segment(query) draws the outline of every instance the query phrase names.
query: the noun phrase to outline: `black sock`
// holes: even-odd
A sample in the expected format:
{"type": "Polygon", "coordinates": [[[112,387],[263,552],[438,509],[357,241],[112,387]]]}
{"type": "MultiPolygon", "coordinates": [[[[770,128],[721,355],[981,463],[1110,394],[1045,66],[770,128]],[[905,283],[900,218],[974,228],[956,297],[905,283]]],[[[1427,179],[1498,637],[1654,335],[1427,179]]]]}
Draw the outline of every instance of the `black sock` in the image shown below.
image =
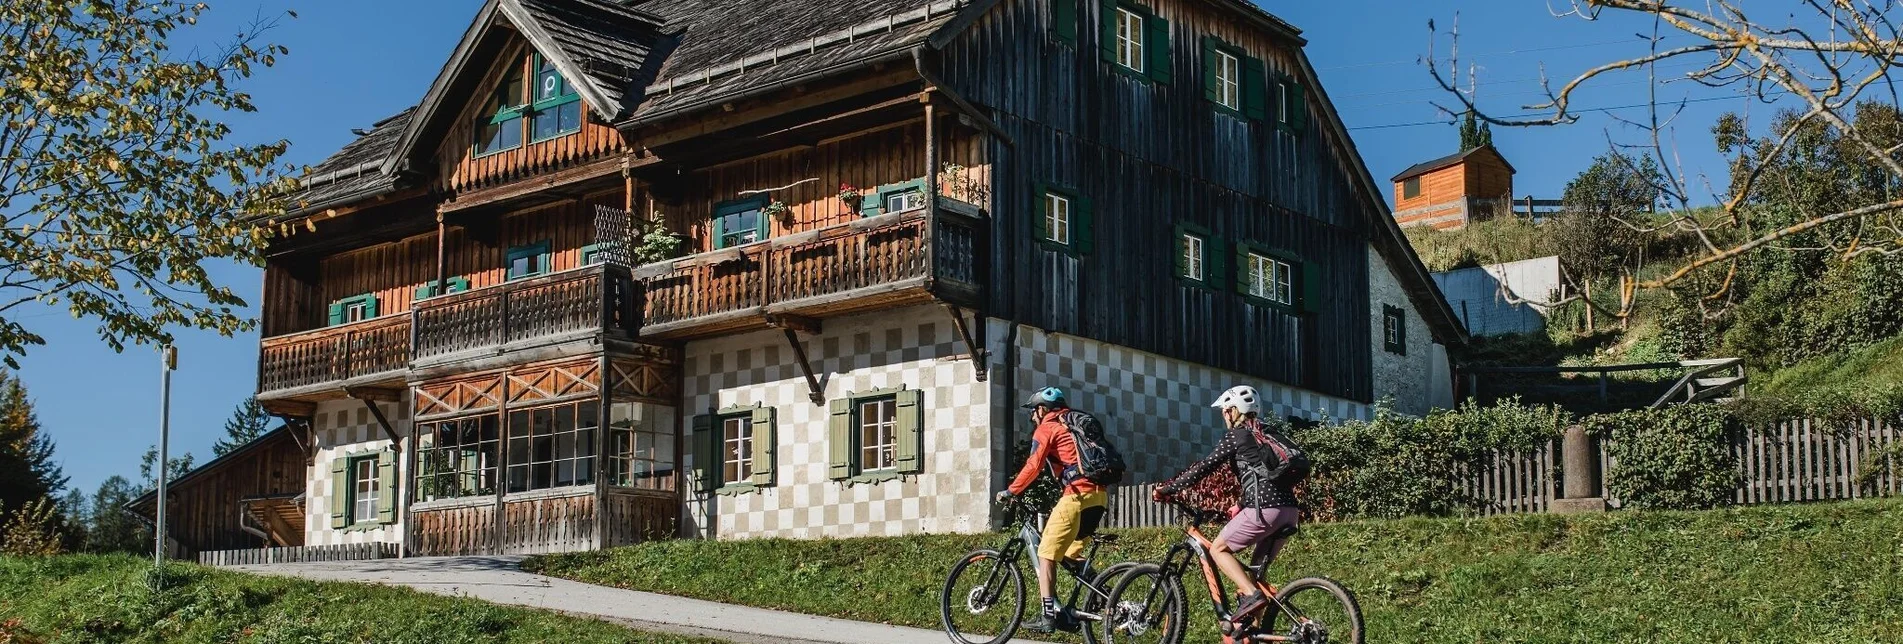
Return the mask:
{"type": "Polygon", "coordinates": [[[1057,600],[1053,597],[1042,597],[1043,614],[1047,617],[1057,615],[1057,600]]]}

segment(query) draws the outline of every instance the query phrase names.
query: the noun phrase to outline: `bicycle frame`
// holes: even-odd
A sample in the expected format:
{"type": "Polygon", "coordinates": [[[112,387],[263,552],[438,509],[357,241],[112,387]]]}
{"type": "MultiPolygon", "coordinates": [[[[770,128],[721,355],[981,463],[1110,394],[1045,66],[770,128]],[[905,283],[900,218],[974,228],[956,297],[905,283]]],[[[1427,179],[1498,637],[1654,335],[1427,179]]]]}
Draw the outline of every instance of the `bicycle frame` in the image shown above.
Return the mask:
{"type": "MultiPolygon", "coordinates": [[[[1019,532],[999,550],[1001,563],[1014,567],[1027,551],[1032,551],[1033,565],[1036,565],[1034,550],[1041,541],[1041,530],[1030,518],[1035,514],[1019,509],[1014,520],[1020,523],[1019,532]]],[[[1103,615],[1077,610],[1077,601],[1085,588],[1100,597],[1108,598],[1110,589],[1097,587],[1092,580],[1087,579],[1066,567],[1059,565],[1057,571],[1069,575],[1075,582],[1063,605],[1077,618],[1089,621],[1103,621],[1103,615]]],[[[1090,569],[1102,544],[1100,540],[1092,539],[1084,558],[1086,569],[1090,569]]],[[[992,592],[993,584],[999,580],[999,568],[993,568],[984,583],[988,595],[992,592]]],[[[987,596],[987,600],[995,599],[987,596]]]]}
{"type": "MultiPolygon", "coordinates": [[[[1223,588],[1220,569],[1216,565],[1212,551],[1214,544],[1198,528],[1199,514],[1191,512],[1190,518],[1184,522],[1185,539],[1169,549],[1161,564],[1163,579],[1173,579],[1181,576],[1187,569],[1192,558],[1199,564],[1210,595],[1212,610],[1222,624],[1226,624],[1234,618],[1227,594],[1223,588]]],[[[1270,600],[1271,605],[1263,610],[1279,610],[1301,623],[1309,620],[1297,610],[1283,602],[1276,587],[1260,579],[1261,568],[1252,568],[1251,576],[1257,590],[1270,600]]],[[[1247,641],[1268,642],[1287,642],[1289,638],[1271,634],[1250,634],[1247,641]]],[[[1144,605],[1149,606],[1155,599],[1155,594],[1163,589],[1163,584],[1151,588],[1144,605]]],[[[1224,641],[1231,641],[1230,636],[1226,636],[1224,641]]]]}

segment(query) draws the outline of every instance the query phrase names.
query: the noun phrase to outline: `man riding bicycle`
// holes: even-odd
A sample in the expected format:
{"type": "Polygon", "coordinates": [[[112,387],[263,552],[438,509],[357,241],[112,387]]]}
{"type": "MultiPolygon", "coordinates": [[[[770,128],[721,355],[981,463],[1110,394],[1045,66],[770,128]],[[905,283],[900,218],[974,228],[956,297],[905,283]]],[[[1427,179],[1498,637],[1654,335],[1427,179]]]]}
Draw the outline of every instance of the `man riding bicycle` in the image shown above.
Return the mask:
{"type": "Polygon", "coordinates": [[[1286,438],[1288,427],[1280,421],[1260,419],[1261,401],[1254,387],[1236,386],[1223,393],[1211,406],[1221,410],[1227,431],[1212,454],[1190,466],[1172,482],[1155,490],[1155,501],[1165,501],[1226,464],[1233,467],[1240,488],[1239,509],[1213,542],[1212,557],[1220,569],[1240,590],[1234,621],[1240,625],[1267,604],[1250,575],[1234,554],[1252,546],[1256,548],[1252,564],[1259,567],[1271,563],[1298,522],[1299,512],[1292,484],[1300,479],[1292,474],[1297,465],[1288,447],[1294,444],[1286,438]]]}
{"type": "Polygon", "coordinates": [[[997,495],[997,501],[1004,503],[1027,491],[1042,470],[1048,469],[1062,488],[1062,494],[1051,510],[1038,546],[1038,559],[1035,569],[1042,605],[1041,617],[1024,624],[1026,628],[1041,633],[1055,631],[1060,619],[1055,590],[1056,565],[1060,559],[1072,567],[1082,565],[1082,555],[1107,510],[1107,496],[1102,487],[1081,475],[1075,440],[1061,418],[1070,409],[1064,391],[1054,387],[1048,387],[1031,394],[1022,406],[1028,410],[1035,426],[1030,455],[1008,488],[997,495]]]}

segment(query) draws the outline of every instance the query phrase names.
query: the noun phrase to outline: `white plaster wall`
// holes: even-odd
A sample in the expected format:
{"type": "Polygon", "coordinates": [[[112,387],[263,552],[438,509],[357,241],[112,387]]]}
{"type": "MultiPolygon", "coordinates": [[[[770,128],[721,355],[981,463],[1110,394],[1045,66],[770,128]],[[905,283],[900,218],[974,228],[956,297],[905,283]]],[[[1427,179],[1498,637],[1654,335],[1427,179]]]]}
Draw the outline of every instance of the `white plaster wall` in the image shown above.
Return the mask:
{"type": "MultiPolygon", "coordinates": [[[[691,439],[691,417],[724,407],[763,404],[776,408],[777,458],[774,484],[761,490],[728,496],[689,490],[686,494],[691,535],[708,536],[708,516],[715,517],[711,537],[722,539],[769,537],[806,538],[981,531],[989,526],[990,390],[978,380],[949,313],[932,305],[825,320],[821,334],[800,336],[829,400],[860,391],[900,386],[923,390],[925,473],[879,483],[855,484],[828,480],[828,408],[810,402],[808,384],[782,331],[774,330],[690,342],[684,349],[684,426],[691,439]]],[[[683,466],[692,472],[692,448],[683,466]]]]}
{"type": "MultiPolygon", "coordinates": [[[[391,442],[364,402],[352,399],[320,403],[313,419],[316,454],[308,471],[305,508],[306,546],[371,543],[402,543],[405,517],[400,507],[394,523],[370,529],[332,529],[330,522],[332,460],[362,453],[372,453],[391,447],[391,442]]],[[[405,400],[397,403],[379,403],[379,407],[400,436],[410,436],[409,403],[405,400]]],[[[407,460],[400,451],[397,455],[399,499],[408,480],[407,460]]]]}
{"type": "Polygon", "coordinates": [[[1475,336],[1542,332],[1546,327],[1546,316],[1559,298],[1562,286],[1557,255],[1436,273],[1433,277],[1455,314],[1470,333],[1475,336]]]}
{"type": "Polygon", "coordinates": [[[1405,414],[1422,415],[1428,412],[1436,400],[1450,398],[1451,392],[1439,397],[1431,390],[1432,383],[1445,381],[1446,377],[1436,378],[1431,375],[1432,357],[1437,349],[1425,320],[1409,299],[1400,282],[1381,255],[1371,247],[1367,253],[1369,264],[1369,312],[1373,362],[1372,367],[1373,396],[1375,400],[1391,399],[1394,410],[1405,414]],[[1384,339],[1384,306],[1398,306],[1404,311],[1406,332],[1406,356],[1386,351],[1384,339]]]}

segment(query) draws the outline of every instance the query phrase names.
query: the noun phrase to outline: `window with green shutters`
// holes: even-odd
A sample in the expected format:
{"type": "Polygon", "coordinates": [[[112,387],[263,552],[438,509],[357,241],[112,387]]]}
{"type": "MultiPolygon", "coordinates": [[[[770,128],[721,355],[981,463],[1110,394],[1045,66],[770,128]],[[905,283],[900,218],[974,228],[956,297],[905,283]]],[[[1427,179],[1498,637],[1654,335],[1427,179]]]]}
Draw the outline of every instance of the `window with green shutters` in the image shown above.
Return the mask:
{"type": "Polygon", "coordinates": [[[1235,289],[1248,302],[1296,314],[1317,312],[1325,295],[1319,285],[1320,269],[1290,253],[1244,242],[1237,242],[1233,256],[1235,267],[1235,289]]]}
{"type": "Polygon", "coordinates": [[[712,218],[714,249],[720,249],[739,246],[765,240],[770,237],[768,218],[762,213],[768,201],[764,196],[745,199],[726,201],[715,205],[712,218]]]}
{"type": "Polygon", "coordinates": [[[396,490],[396,464],[394,451],[386,449],[375,452],[341,455],[333,458],[331,464],[330,524],[333,529],[374,528],[395,522],[396,490]]]}
{"type": "MultiPolygon", "coordinates": [[[[444,281],[444,295],[468,291],[470,287],[470,283],[467,277],[450,277],[444,281]]],[[[432,281],[416,288],[415,299],[419,300],[437,296],[436,282],[432,281]]]]}
{"type": "Polygon", "coordinates": [[[695,417],[693,423],[696,490],[704,493],[735,494],[747,492],[774,484],[777,455],[775,408],[761,405],[747,407],[731,407],[695,417]]]}
{"type": "Polygon", "coordinates": [[[338,300],[330,304],[328,312],[328,325],[333,326],[363,321],[376,318],[379,314],[379,301],[375,294],[364,294],[338,300]]]}
{"type": "Polygon", "coordinates": [[[512,247],[507,251],[505,264],[507,280],[516,280],[541,275],[550,272],[550,241],[544,240],[533,244],[512,247]]]}
{"type": "Polygon", "coordinates": [[[828,440],[829,478],[836,481],[875,482],[923,472],[922,391],[910,389],[893,388],[860,392],[830,402],[828,440]]]}
{"type": "Polygon", "coordinates": [[[1077,44],[1078,38],[1078,23],[1079,19],[1077,9],[1079,0],[1050,0],[1050,29],[1052,37],[1057,41],[1073,45],[1077,44]]]}
{"type": "Polygon", "coordinates": [[[1304,86],[1295,79],[1285,76],[1278,76],[1273,86],[1272,106],[1276,122],[1284,130],[1299,134],[1305,130],[1307,118],[1307,112],[1304,86]]]}
{"type": "Polygon", "coordinates": [[[1264,119],[1266,111],[1266,99],[1264,86],[1267,81],[1266,68],[1262,60],[1248,56],[1239,48],[1231,46],[1217,38],[1205,36],[1202,40],[1202,54],[1205,97],[1219,111],[1255,120],[1264,119]]]}
{"type": "Polygon", "coordinates": [[[582,114],[579,95],[574,86],[563,78],[552,62],[539,54],[532,56],[531,63],[535,73],[530,99],[532,141],[540,142],[580,131],[582,114]]]}
{"type": "Polygon", "coordinates": [[[1074,190],[1049,184],[1038,184],[1033,191],[1034,208],[1032,220],[1033,234],[1040,245],[1047,249],[1076,256],[1090,254],[1094,249],[1094,215],[1092,202],[1074,190]]]}
{"type": "Polygon", "coordinates": [[[1147,7],[1131,2],[1120,2],[1116,0],[1099,0],[1099,37],[1102,56],[1117,71],[1153,82],[1168,84],[1174,79],[1170,52],[1169,23],[1147,7]]]}
{"type": "Polygon", "coordinates": [[[919,178],[913,180],[880,186],[867,194],[867,198],[861,200],[860,207],[862,216],[868,217],[911,210],[924,207],[925,203],[925,178],[919,178]]]}
{"type": "Polygon", "coordinates": [[[1207,229],[1188,223],[1182,223],[1175,226],[1174,243],[1174,276],[1188,285],[1204,288],[1214,288],[1226,274],[1226,257],[1222,249],[1225,243],[1207,229]]]}

